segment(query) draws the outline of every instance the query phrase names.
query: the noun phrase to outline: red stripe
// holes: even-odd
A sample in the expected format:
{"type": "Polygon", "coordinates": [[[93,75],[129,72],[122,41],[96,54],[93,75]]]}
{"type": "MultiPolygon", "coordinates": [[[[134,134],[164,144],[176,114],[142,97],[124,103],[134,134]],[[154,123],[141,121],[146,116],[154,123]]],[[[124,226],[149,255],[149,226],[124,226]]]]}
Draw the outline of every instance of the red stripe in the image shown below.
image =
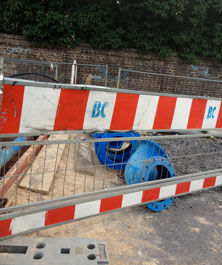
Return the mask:
{"type": "Polygon", "coordinates": [[[216,128],[222,128],[222,101],[221,103],[218,115],[218,117],[217,121],[215,129],[216,128]]]}
{"type": "Polygon", "coordinates": [[[79,130],[83,129],[84,118],[89,94],[89,91],[80,90],[76,90],[62,89],[61,92],[58,106],[57,111],[54,127],[54,130],[79,130]]]}
{"type": "Polygon", "coordinates": [[[9,236],[13,233],[12,232],[10,228],[10,224],[11,226],[12,219],[8,219],[6,220],[0,221],[0,238],[3,237],[9,236]]]}
{"type": "Polygon", "coordinates": [[[112,119],[110,127],[111,130],[131,130],[133,126],[135,116],[139,97],[139,95],[133,94],[128,94],[118,93],[116,97],[116,100],[112,119]]]}
{"type": "Polygon", "coordinates": [[[0,134],[9,133],[18,133],[19,131],[22,108],[24,93],[24,86],[12,85],[5,84],[3,90],[3,97],[1,113],[0,128],[0,134]]]}
{"type": "Polygon", "coordinates": [[[211,177],[204,179],[203,188],[207,188],[210,187],[215,186],[216,178],[216,176],[212,177],[211,177]]]}
{"type": "Polygon", "coordinates": [[[176,97],[168,97],[160,96],[156,112],[156,114],[154,122],[153,129],[170,129],[171,127],[172,122],[175,108],[177,99],[176,97]]]}
{"type": "Polygon", "coordinates": [[[75,205],[71,205],[73,206],[69,206],[61,208],[49,210],[46,215],[45,226],[46,226],[50,225],[67,221],[72,220],[74,219],[75,209],[75,205]]]}
{"type": "Polygon", "coordinates": [[[142,199],[142,203],[145,202],[153,201],[154,200],[159,199],[160,189],[161,188],[153,188],[155,189],[145,190],[143,192],[142,199]]]}
{"type": "Polygon", "coordinates": [[[207,101],[208,100],[202,99],[193,99],[192,102],[187,128],[189,129],[193,129],[198,128],[196,129],[202,128],[203,121],[206,107],[207,101]]]}
{"type": "Polygon", "coordinates": [[[113,210],[121,208],[122,204],[123,195],[119,195],[121,196],[110,197],[112,198],[106,198],[101,200],[100,211],[100,213],[113,210]]]}
{"type": "Polygon", "coordinates": [[[189,192],[191,183],[189,180],[189,182],[181,183],[177,184],[176,191],[175,195],[176,194],[180,194],[184,193],[189,192]]]}

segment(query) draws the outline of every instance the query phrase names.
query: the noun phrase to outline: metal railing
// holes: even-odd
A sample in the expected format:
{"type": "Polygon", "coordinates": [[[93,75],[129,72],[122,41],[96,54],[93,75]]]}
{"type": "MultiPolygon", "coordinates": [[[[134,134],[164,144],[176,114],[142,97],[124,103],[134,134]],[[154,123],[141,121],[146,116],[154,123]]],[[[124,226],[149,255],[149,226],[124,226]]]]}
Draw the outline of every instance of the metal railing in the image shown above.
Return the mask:
{"type": "Polygon", "coordinates": [[[195,98],[191,96],[160,95],[153,93],[125,90],[112,89],[96,86],[74,85],[65,85],[6,78],[4,82],[1,122],[1,138],[0,147],[1,161],[0,184],[0,239],[34,231],[107,212],[137,205],[144,204],[154,211],[166,209],[172,201],[172,197],[222,185],[221,152],[221,132],[213,132],[209,130],[221,130],[221,100],[209,98],[195,98]],[[16,136],[26,136],[18,141],[9,141],[16,136]],[[165,135],[166,130],[172,135],[165,135]],[[84,107],[80,112],[79,105],[84,107]],[[127,104],[131,101],[130,108],[127,104]],[[111,133],[106,130],[116,131],[111,133]]]}
{"type": "Polygon", "coordinates": [[[195,191],[220,185],[222,184],[221,173],[221,155],[222,151],[219,138],[214,138],[222,134],[211,134],[173,135],[109,138],[93,138],[89,135],[72,134],[64,140],[53,138],[46,140],[16,142],[1,142],[1,151],[8,149],[12,146],[22,146],[27,149],[25,153],[19,151],[14,165],[4,164],[1,170],[0,184],[1,198],[6,198],[4,208],[0,208],[0,227],[5,229],[0,232],[0,236],[9,236],[43,229],[48,221],[48,216],[58,210],[59,214],[75,206],[76,211],[72,218],[68,220],[61,218],[48,224],[53,226],[109,211],[160,200],[167,200],[168,198],[195,191]],[[6,233],[5,226],[6,222],[12,222],[10,231],[6,233]],[[45,223],[38,223],[39,218],[46,218],[45,223]],[[27,218],[36,219],[30,226],[27,218]],[[40,146],[40,150],[37,157],[35,147],[40,146]],[[146,143],[145,152],[138,152],[146,143]],[[150,190],[151,194],[145,199],[144,197],[150,190]],[[23,217],[24,226],[20,226],[23,217]],[[154,196],[153,191],[159,193],[154,196]],[[83,207],[80,212],[79,206],[83,207]],[[24,160],[27,165],[24,167],[24,160]],[[120,196],[124,196],[120,201],[120,196]]]}
{"type": "Polygon", "coordinates": [[[69,63],[59,62],[50,62],[44,61],[26,60],[6,58],[4,60],[4,75],[7,77],[15,77],[20,78],[37,81],[42,81],[46,82],[49,81],[46,76],[51,77],[60,83],[69,84],[73,84],[72,75],[72,68],[75,67],[76,73],[76,84],[83,84],[87,83],[93,85],[107,86],[108,78],[108,65],[100,65],[105,71],[98,71],[98,65],[92,64],[69,63]],[[37,75],[35,74],[41,74],[45,76],[37,75]]]}
{"type": "Polygon", "coordinates": [[[205,78],[189,76],[174,75],[168,74],[140,71],[119,68],[117,82],[117,88],[124,89],[128,89],[144,91],[170,93],[191,95],[202,96],[209,96],[214,97],[219,95],[221,98],[222,92],[219,91],[222,89],[222,80],[215,79],[211,78],[205,78]],[[210,89],[209,84],[214,86],[214,89],[210,89]],[[218,95],[215,95],[215,91],[219,90],[218,91],[218,95]]]}
{"type": "Polygon", "coordinates": [[[83,84],[102,86],[108,86],[115,87],[122,89],[127,89],[143,91],[177,94],[217,97],[222,97],[222,89],[221,85],[222,81],[212,77],[204,78],[193,76],[186,76],[142,71],[138,71],[130,69],[124,69],[119,67],[118,71],[107,64],[106,65],[96,64],[81,64],[77,62],[70,63],[58,62],[53,62],[5,58],[4,69],[4,73],[6,77],[13,77],[46,82],[50,81],[47,76],[55,80],[59,83],[70,84],[70,83],[83,84]],[[75,78],[73,78],[73,69],[75,69],[75,78]]]}
{"type": "MultiPolygon", "coordinates": [[[[68,196],[108,189],[126,184],[123,173],[127,162],[135,165],[139,165],[143,168],[155,157],[155,161],[162,161],[161,153],[163,148],[169,156],[169,160],[173,167],[177,176],[187,175],[197,173],[203,173],[220,167],[222,161],[220,141],[212,136],[222,134],[213,134],[162,136],[127,137],[106,139],[102,138],[96,139],[87,136],[75,134],[71,134],[67,140],[57,140],[56,136],[51,136],[50,140],[40,141],[10,142],[1,142],[1,151],[9,148],[12,146],[22,146],[28,148],[29,160],[26,171],[18,173],[22,164],[23,151],[19,149],[13,168],[5,163],[1,170],[0,182],[1,192],[0,197],[6,197],[10,198],[8,203],[9,207],[27,203],[68,196]],[[128,146],[137,143],[137,149],[146,141],[147,141],[147,149],[150,153],[150,157],[139,156],[131,162],[127,160],[136,151],[128,146]],[[108,147],[111,142],[115,144],[124,142],[126,148],[119,150],[115,147],[110,151],[108,147]],[[13,177],[15,181],[12,189],[8,190],[7,184],[13,177]],[[37,159],[35,151],[36,146],[40,146],[41,151],[37,159]],[[154,148],[150,139],[155,139],[155,143],[159,145],[154,148]],[[103,155],[102,162],[97,157],[101,158],[100,152],[103,155]],[[97,143],[97,147],[95,150],[95,143],[97,143]]],[[[161,170],[153,178],[153,180],[167,178],[167,173],[161,170]]],[[[136,176],[132,176],[134,184],[135,180],[136,176]]],[[[147,173],[144,168],[143,173],[147,173]]]]}

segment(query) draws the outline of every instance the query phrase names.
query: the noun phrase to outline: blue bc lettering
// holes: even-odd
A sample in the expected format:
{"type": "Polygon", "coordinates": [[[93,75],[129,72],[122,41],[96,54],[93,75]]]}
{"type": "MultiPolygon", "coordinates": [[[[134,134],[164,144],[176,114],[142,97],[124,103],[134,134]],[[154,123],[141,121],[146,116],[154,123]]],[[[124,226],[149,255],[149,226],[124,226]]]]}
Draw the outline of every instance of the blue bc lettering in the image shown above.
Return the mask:
{"type": "Polygon", "coordinates": [[[210,118],[214,119],[215,118],[214,113],[216,109],[216,107],[209,107],[208,114],[207,115],[207,119],[211,119],[210,118]]]}
{"type": "Polygon", "coordinates": [[[103,103],[103,104],[99,101],[95,101],[94,104],[92,114],[92,118],[95,118],[100,116],[100,114],[102,118],[105,118],[106,116],[107,115],[103,112],[105,112],[105,108],[108,106],[108,102],[103,103]]]}

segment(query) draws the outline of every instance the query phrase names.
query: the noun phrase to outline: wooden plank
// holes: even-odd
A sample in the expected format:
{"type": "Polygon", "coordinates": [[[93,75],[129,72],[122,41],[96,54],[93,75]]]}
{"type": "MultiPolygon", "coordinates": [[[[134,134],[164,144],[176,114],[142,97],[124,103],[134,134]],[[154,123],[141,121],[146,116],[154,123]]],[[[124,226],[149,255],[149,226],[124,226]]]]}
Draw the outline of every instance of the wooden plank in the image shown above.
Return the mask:
{"type": "Polygon", "coordinates": [[[89,145],[89,143],[83,143],[85,142],[77,144],[77,146],[75,145],[75,156],[76,162],[75,160],[76,166],[76,172],[83,174],[94,176],[95,170],[92,163],[91,152],[89,145]]]}
{"type": "MultiPolygon", "coordinates": [[[[19,185],[19,187],[43,194],[48,194],[55,177],[55,174],[63,153],[66,144],[53,144],[51,145],[45,145],[41,150],[38,156],[29,169],[19,185]]],[[[68,139],[69,135],[66,134],[62,135],[51,135],[48,140],[64,140],[68,139]]]]}

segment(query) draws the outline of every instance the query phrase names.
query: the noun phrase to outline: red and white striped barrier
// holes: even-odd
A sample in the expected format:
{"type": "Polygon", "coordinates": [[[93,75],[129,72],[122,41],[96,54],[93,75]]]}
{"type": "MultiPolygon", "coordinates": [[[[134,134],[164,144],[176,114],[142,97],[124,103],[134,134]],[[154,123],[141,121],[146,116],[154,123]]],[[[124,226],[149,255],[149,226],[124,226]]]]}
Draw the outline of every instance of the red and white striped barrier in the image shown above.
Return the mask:
{"type": "Polygon", "coordinates": [[[107,90],[102,91],[64,89],[55,89],[47,87],[42,87],[11,85],[5,84],[4,89],[1,115],[0,130],[0,134],[15,133],[26,133],[40,131],[81,130],[136,130],[165,129],[169,130],[182,129],[207,129],[222,128],[222,105],[220,100],[202,99],[194,98],[148,95],[131,94],[118,92],[118,93],[107,90]]]}
{"type": "Polygon", "coordinates": [[[204,189],[222,185],[222,176],[213,176],[202,179],[187,181],[176,184],[169,184],[165,186],[129,193],[116,196],[107,196],[107,198],[89,201],[90,202],[81,203],[39,212],[16,217],[4,220],[0,220],[0,238],[11,236],[33,230],[38,230],[67,222],[69,222],[107,212],[137,205],[176,196],[204,189]]]}

